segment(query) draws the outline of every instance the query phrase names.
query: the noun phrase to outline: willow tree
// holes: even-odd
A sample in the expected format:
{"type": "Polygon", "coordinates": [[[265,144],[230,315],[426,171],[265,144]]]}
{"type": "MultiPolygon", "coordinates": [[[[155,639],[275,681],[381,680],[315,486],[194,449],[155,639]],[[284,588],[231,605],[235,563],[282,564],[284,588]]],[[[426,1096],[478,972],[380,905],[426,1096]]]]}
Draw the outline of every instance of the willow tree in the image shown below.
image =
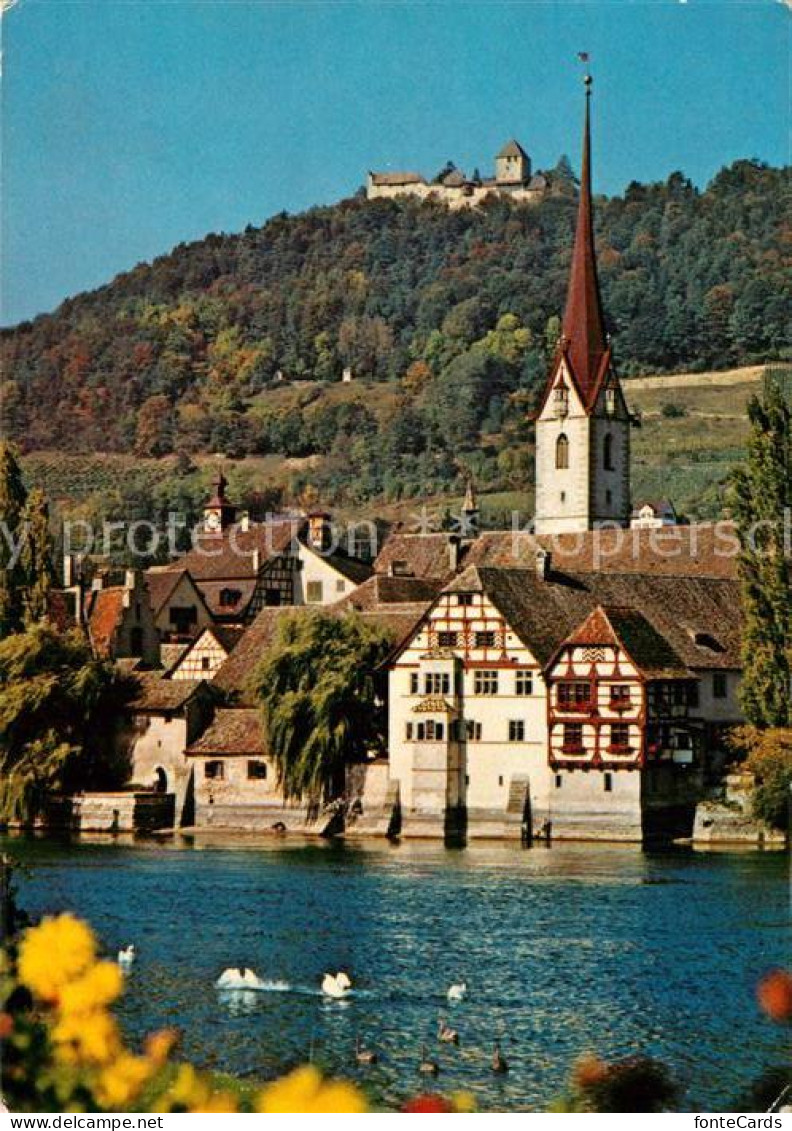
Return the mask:
{"type": "Polygon", "coordinates": [[[312,610],[280,615],[273,642],[264,654],[255,673],[253,685],[262,708],[269,749],[275,761],[285,797],[317,803],[339,796],[343,792],[346,766],[384,748],[386,721],[384,705],[377,694],[375,672],[393,644],[388,632],[354,614],[336,616],[312,610]]]}
{"type": "Polygon", "coordinates": [[[753,397],[747,408],[751,427],[745,464],[736,470],[732,479],[734,510],[742,545],[739,567],[744,616],[741,701],[748,722],[758,727],[783,727],[792,725],[792,559],[787,541],[792,511],[792,414],[782,388],[783,375],[770,373],[766,378],[762,397],[753,397]]]}
{"type": "Polygon", "coordinates": [[[0,820],[28,823],[41,814],[50,795],[61,791],[115,784],[108,741],[110,717],[126,692],[126,685],[112,664],[93,658],[86,639],[77,629],[63,634],[44,622],[0,640],[0,820]]]}

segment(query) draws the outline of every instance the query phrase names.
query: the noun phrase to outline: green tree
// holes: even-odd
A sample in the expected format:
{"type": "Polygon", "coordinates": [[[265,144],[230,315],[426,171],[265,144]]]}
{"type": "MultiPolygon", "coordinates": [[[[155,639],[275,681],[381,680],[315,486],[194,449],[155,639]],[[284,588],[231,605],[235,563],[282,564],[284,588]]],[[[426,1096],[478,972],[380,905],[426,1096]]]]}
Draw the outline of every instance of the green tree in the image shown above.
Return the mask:
{"type": "Polygon", "coordinates": [[[24,538],[24,513],[27,497],[16,447],[7,442],[0,442],[0,637],[15,631],[21,626],[23,614],[23,576],[20,547],[20,539],[24,538]]]}
{"type": "Polygon", "coordinates": [[[40,814],[49,795],[60,790],[114,784],[107,740],[109,715],[119,704],[125,692],[125,683],[111,664],[93,658],[83,634],[76,630],[63,634],[43,622],[0,641],[0,820],[29,822],[40,814]]]}
{"type": "Polygon", "coordinates": [[[36,487],[30,492],[23,511],[23,521],[26,533],[21,555],[21,563],[24,580],[24,590],[23,597],[25,621],[31,623],[43,619],[48,612],[48,596],[54,582],[53,563],[53,543],[49,522],[49,510],[46,498],[41,488],[36,487]]]}
{"type": "Polygon", "coordinates": [[[747,408],[751,426],[746,463],[732,477],[734,511],[741,537],[740,575],[744,610],[743,653],[744,671],[740,699],[748,722],[760,727],[779,727],[792,725],[792,564],[784,543],[784,520],[792,511],[792,413],[782,394],[780,383],[768,376],[762,398],[754,397],[747,408]]]}
{"type": "Polygon", "coordinates": [[[760,820],[783,832],[790,829],[790,790],[792,786],[792,728],[773,727],[761,729],[751,726],[744,726],[733,731],[730,737],[730,747],[745,759],[745,766],[754,776],[756,782],[753,798],[753,813],[760,820]]]}
{"type": "Polygon", "coordinates": [[[254,677],[254,688],[261,703],[270,750],[278,767],[279,779],[287,798],[304,798],[314,805],[343,793],[346,764],[365,759],[370,750],[382,750],[386,724],[384,706],[377,694],[374,673],[393,643],[384,629],[367,623],[356,615],[334,616],[314,610],[280,616],[274,641],[262,659],[254,677]]]}

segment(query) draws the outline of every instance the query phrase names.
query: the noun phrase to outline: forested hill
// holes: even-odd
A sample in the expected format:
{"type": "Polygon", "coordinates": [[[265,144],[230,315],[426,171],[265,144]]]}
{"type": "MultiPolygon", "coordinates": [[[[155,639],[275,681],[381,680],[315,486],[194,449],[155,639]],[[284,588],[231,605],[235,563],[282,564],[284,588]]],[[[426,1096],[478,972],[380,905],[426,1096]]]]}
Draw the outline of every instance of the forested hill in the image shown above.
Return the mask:
{"type": "MultiPolygon", "coordinates": [[[[150,457],[174,452],[325,454],[340,443],[350,475],[359,473],[349,458],[350,444],[362,440],[397,475],[399,460],[431,456],[432,466],[481,447],[488,436],[520,437],[525,411],[543,377],[563,306],[575,211],[575,184],[556,180],[553,194],[536,207],[494,201],[477,211],[452,212],[432,203],[350,200],[295,216],[280,215],[239,235],[211,235],[120,276],[107,286],[65,302],[56,312],[2,333],[5,429],[28,450],[131,451],[150,457]],[[346,365],[365,396],[349,399],[325,396],[326,384],[338,382],[346,365]],[[303,393],[284,407],[283,386],[303,382],[303,393]]],[[[624,196],[597,202],[597,237],[603,293],[621,373],[722,368],[783,355],[792,293],[790,226],[790,171],[741,160],[722,172],[700,193],[679,173],[664,183],[629,186],[624,196]]]]}

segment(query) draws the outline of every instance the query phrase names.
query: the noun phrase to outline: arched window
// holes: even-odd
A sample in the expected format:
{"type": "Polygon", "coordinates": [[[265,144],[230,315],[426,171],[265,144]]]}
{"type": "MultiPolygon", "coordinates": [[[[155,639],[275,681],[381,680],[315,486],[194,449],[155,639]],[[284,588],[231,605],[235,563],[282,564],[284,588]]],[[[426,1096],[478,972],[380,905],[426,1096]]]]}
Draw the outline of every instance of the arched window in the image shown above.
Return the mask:
{"type": "Polygon", "coordinates": [[[613,459],[613,439],[612,434],[609,433],[604,436],[603,455],[603,465],[606,470],[614,470],[613,459]]]}
{"type": "Polygon", "coordinates": [[[556,469],[569,469],[569,442],[567,436],[563,433],[557,438],[556,449],[556,469]]]}

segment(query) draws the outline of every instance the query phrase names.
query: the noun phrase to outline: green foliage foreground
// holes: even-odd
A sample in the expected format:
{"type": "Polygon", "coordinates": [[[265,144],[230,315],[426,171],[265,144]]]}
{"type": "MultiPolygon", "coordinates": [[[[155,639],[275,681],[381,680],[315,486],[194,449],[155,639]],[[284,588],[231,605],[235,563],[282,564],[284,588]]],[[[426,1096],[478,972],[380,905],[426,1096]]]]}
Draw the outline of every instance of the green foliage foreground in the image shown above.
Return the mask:
{"type": "Polygon", "coordinates": [[[358,615],[334,616],[319,612],[301,612],[279,616],[276,633],[254,676],[254,688],[262,706],[270,752],[276,761],[281,785],[287,798],[303,798],[315,804],[344,792],[345,765],[383,751],[386,728],[385,705],[377,693],[375,673],[393,643],[388,633],[380,627],[366,622],[358,615]]]}

